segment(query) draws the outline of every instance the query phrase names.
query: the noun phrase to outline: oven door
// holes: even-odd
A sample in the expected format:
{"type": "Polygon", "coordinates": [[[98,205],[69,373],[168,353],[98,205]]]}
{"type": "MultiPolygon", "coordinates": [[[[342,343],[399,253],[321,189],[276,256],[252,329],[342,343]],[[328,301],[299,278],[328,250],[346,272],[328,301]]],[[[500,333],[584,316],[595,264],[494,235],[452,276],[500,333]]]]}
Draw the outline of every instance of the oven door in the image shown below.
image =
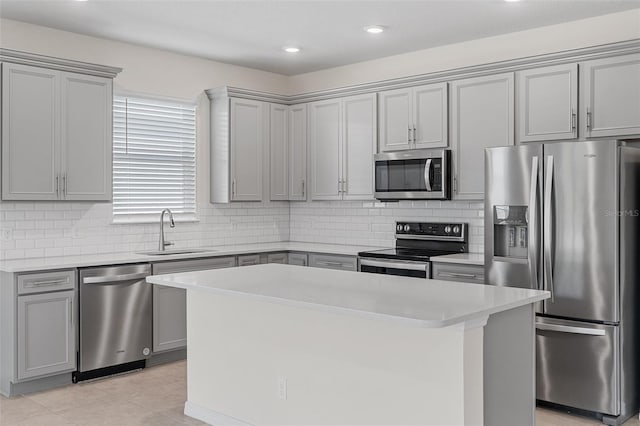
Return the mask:
{"type": "Polygon", "coordinates": [[[424,278],[430,278],[430,262],[417,262],[398,260],[385,260],[377,258],[366,258],[360,257],[358,264],[358,271],[363,272],[411,277],[424,278]]]}

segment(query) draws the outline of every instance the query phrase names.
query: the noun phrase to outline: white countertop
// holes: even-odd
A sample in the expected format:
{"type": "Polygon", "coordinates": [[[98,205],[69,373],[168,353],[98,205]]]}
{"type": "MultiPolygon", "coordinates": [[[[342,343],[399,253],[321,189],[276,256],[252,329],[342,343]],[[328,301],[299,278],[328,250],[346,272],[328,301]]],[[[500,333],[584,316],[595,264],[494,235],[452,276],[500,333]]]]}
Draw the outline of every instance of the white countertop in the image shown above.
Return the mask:
{"type": "Polygon", "coordinates": [[[202,252],[193,253],[162,255],[148,255],[137,253],[117,253],[90,255],[81,255],[38,258],[34,258],[0,261],[0,271],[13,273],[82,267],[148,262],[158,262],[174,260],[183,260],[210,257],[218,257],[240,255],[254,253],[263,253],[283,251],[294,251],[356,256],[361,251],[380,249],[380,247],[357,246],[300,242],[275,242],[273,243],[262,243],[222,246],[198,247],[202,252]]]}
{"type": "Polygon", "coordinates": [[[475,265],[484,266],[484,253],[457,253],[455,254],[446,255],[438,256],[434,256],[429,259],[433,262],[448,263],[475,265]]]}
{"type": "Polygon", "coordinates": [[[545,291],[431,280],[385,275],[302,267],[290,265],[269,264],[223,269],[151,276],[146,279],[150,283],[226,295],[258,299],[263,301],[374,319],[402,321],[410,325],[431,328],[440,328],[485,319],[492,314],[540,301],[549,297],[550,293],[545,291]]]}

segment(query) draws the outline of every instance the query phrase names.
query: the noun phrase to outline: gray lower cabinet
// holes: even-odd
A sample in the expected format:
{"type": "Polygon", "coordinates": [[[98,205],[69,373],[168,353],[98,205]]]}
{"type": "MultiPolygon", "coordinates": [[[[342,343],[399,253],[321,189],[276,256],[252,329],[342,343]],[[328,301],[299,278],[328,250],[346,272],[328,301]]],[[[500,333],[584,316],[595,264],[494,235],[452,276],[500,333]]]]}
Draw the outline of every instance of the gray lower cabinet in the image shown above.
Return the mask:
{"type": "Polygon", "coordinates": [[[272,263],[287,264],[288,262],[288,257],[287,253],[269,253],[267,256],[267,263],[272,263]]]}
{"type": "Polygon", "coordinates": [[[252,254],[248,255],[240,255],[237,257],[238,261],[238,266],[244,266],[257,265],[261,263],[261,258],[260,254],[252,254]]]}
{"type": "MultiPolygon", "coordinates": [[[[15,275],[16,313],[16,325],[17,331],[16,342],[16,381],[68,372],[76,370],[76,270],[71,270],[56,271],[15,275]]],[[[10,311],[10,307],[3,305],[3,309],[10,311]]]]}
{"type": "Polygon", "coordinates": [[[484,272],[484,266],[476,265],[449,263],[444,263],[432,262],[432,279],[447,281],[465,282],[483,284],[485,283],[484,272]]]}
{"type": "Polygon", "coordinates": [[[18,297],[17,311],[18,315],[18,339],[17,376],[19,380],[76,370],[75,318],[74,312],[75,300],[75,290],[51,293],[33,294],[18,297]]]}
{"type": "MultiPolygon", "coordinates": [[[[153,352],[156,353],[185,348],[187,344],[186,323],[186,290],[153,284],[153,352]]],[[[156,263],[152,264],[152,271],[154,275],[161,274],[187,272],[199,270],[216,269],[236,266],[235,257],[216,258],[156,263]]]]}
{"type": "Polygon", "coordinates": [[[351,271],[357,271],[357,256],[335,255],[317,254],[313,253],[309,255],[309,266],[321,268],[342,270],[351,271]]]}
{"type": "Polygon", "coordinates": [[[287,263],[291,265],[306,266],[308,266],[308,255],[305,253],[288,253],[288,259],[287,263]]]}

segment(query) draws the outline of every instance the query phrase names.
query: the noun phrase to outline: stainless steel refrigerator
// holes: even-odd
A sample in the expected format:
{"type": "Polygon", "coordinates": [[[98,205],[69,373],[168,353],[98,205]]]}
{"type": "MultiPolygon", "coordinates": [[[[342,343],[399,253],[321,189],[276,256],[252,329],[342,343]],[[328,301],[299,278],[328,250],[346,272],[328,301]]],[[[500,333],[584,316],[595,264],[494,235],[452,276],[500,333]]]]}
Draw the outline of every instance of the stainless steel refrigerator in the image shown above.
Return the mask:
{"type": "Polygon", "coordinates": [[[536,327],[537,400],[594,413],[608,424],[619,424],[638,411],[640,363],[640,289],[639,256],[640,226],[640,149],[629,147],[622,141],[604,140],[579,142],[543,143],[486,149],[485,158],[485,276],[488,284],[549,290],[553,296],[537,308],[536,327]]]}

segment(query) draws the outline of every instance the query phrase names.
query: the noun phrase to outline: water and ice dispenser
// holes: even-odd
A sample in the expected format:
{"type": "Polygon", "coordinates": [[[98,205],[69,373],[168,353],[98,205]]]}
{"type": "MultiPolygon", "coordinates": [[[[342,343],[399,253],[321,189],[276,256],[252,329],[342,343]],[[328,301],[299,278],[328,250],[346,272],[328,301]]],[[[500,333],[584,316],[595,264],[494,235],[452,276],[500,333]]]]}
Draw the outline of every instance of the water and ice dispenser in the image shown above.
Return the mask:
{"type": "Polygon", "coordinates": [[[493,213],[494,235],[494,257],[498,257],[520,259],[526,259],[528,254],[528,233],[527,206],[501,205],[495,205],[493,213]]]}

